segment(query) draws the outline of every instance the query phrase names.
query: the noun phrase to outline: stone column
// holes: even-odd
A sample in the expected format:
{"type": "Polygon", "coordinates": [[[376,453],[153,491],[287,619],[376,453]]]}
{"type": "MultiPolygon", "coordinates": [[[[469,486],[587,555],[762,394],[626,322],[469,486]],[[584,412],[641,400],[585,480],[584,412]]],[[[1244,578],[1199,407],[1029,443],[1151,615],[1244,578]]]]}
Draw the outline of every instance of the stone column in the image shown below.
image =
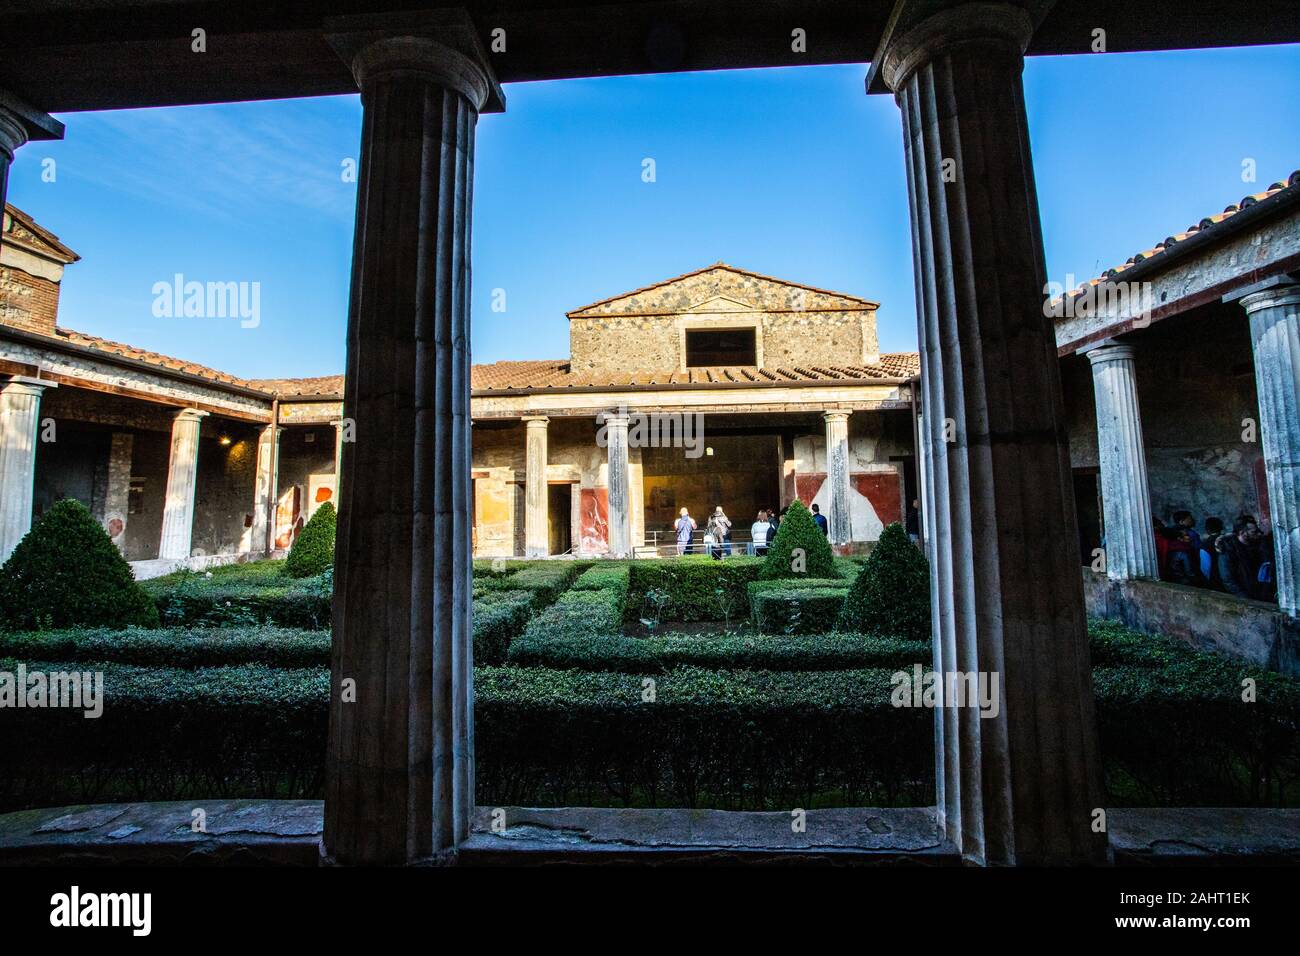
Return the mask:
{"type": "Polygon", "coordinates": [[[1242,297],[1239,301],[1249,317],[1253,347],[1262,441],[1271,518],[1279,608],[1295,618],[1300,600],[1300,415],[1296,412],[1300,405],[1300,284],[1288,280],[1242,297]]]}
{"type": "Polygon", "coordinates": [[[40,423],[39,418],[40,400],[45,387],[54,387],[52,382],[39,384],[32,380],[13,379],[0,386],[0,563],[4,562],[30,529],[32,519],[36,454],[40,423]]]}
{"type": "Polygon", "coordinates": [[[278,445],[283,429],[269,424],[260,431],[257,449],[254,506],[250,549],[253,553],[274,551],[274,517],[278,496],[278,445]]]}
{"type": "MultiPolygon", "coordinates": [[[[18,148],[32,140],[62,139],[64,131],[63,124],[44,113],[32,107],[6,91],[0,88],[0,215],[7,199],[7,187],[9,170],[18,148]]],[[[0,243],[4,235],[0,233],[0,243]]]]}
{"type": "MultiPolygon", "coordinates": [[[[429,27],[435,35],[379,37],[364,24],[329,39],[348,61],[360,89],[363,113],[343,407],[355,425],[353,440],[344,443],[336,552],[330,724],[327,750],[323,858],[341,864],[398,864],[450,857],[469,832],[474,804],[471,606],[470,233],[475,125],[481,108],[501,97],[467,17],[450,26],[429,27]]],[[[420,18],[423,23],[446,23],[439,14],[420,18]]]]}
{"type": "Polygon", "coordinates": [[[1131,345],[1109,344],[1091,349],[1086,353],[1092,365],[1104,516],[1105,560],[1108,578],[1115,580],[1140,578],[1159,579],[1145,453],[1137,392],[1133,349],[1131,345]]]}
{"type": "Polygon", "coordinates": [[[831,410],[823,413],[826,431],[827,482],[829,486],[828,507],[828,536],[832,545],[845,545],[851,540],[851,498],[848,426],[849,411],[831,410]]]}
{"type": "Polygon", "coordinates": [[[611,413],[605,415],[604,422],[607,437],[608,529],[609,556],[621,559],[632,555],[630,508],[630,473],[628,453],[628,436],[629,416],[625,413],[611,413]]]}
{"type": "Polygon", "coordinates": [[[342,419],[333,423],[335,430],[335,449],[334,466],[335,486],[333,498],[333,503],[337,511],[341,501],[342,453],[347,431],[347,419],[342,419]]]}
{"type": "Polygon", "coordinates": [[[1106,860],[1106,836],[1092,832],[1093,810],[1103,805],[1067,436],[1053,328],[1044,310],[1045,269],[1021,80],[1023,52],[1033,27],[1025,11],[1007,4],[964,2],[926,17],[908,5],[873,60],[872,76],[891,88],[902,111],[911,218],[924,402],[926,504],[931,506],[933,623],[936,671],[998,675],[1000,707],[995,714],[948,701],[936,714],[938,810],[947,834],[968,861],[980,864],[1078,863],[1106,860]]]}
{"type": "Polygon", "coordinates": [[[175,415],[172,431],[167,482],[159,554],[159,559],[178,560],[189,558],[191,551],[201,420],[209,413],[195,409],[184,409],[175,415]]]}
{"type": "Polygon", "coordinates": [[[547,464],[547,426],[550,418],[543,416],[528,416],[523,418],[526,428],[525,500],[525,556],[531,558],[545,557],[549,551],[547,464]]]}

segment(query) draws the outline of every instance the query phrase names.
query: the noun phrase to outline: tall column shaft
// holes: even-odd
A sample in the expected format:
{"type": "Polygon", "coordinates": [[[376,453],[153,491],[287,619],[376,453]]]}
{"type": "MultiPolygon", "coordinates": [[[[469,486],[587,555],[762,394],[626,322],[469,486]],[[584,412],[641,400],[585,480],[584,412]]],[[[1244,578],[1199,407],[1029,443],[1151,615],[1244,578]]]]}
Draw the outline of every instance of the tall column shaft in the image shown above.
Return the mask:
{"type": "Polygon", "coordinates": [[[209,413],[195,409],[184,409],[175,416],[173,423],[159,553],[159,559],[179,560],[190,557],[198,470],[198,457],[201,420],[209,413]]]}
{"type": "Polygon", "coordinates": [[[1253,347],[1262,440],[1274,546],[1275,568],[1279,608],[1294,617],[1300,604],[1300,415],[1296,414],[1300,404],[1300,285],[1288,283],[1247,295],[1240,300],[1249,317],[1253,347]]]}
{"type": "Polygon", "coordinates": [[[274,510],[278,499],[277,448],[282,428],[269,424],[260,431],[257,450],[252,531],[249,549],[253,552],[271,551],[274,547],[274,510]]]}
{"type": "Polygon", "coordinates": [[[549,552],[547,464],[547,427],[549,419],[545,416],[524,418],[526,429],[525,496],[525,555],[530,558],[545,557],[549,552]]]}
{"type": "Polygon", "coordinates": [[[828,537],[833,545],[842,545],[851,541],[851,498],[848,429],[849,411],[832,410],[824,413],[826,434],[827,478],[829,489],[828,537]]]}
{"type": "Polygon", "coordinates": [[[992,864],[1100,861],[1106,858],[1106,838],[1091,829],[1101,790],[1068,445],[1052,325],[1044,313],[1045,268],[1021,82],[1023,51],[1032,27],[1025,12],[1008,4],[967,4],[946,9],[893,38],[880,59],[881,73],[902,110],[911,213],[924,403],[925,499],[933,519],[931,579],[936,670],[998,677],[1000,694],[997,715],[946,701],[935,723],[939,810],[948,835],[970,862],[992,864]]]}
{"type": "Polygon", "coordinates": [[[1141,578],[1157,579],[1159,575],[1154,538],[1146,461],[1137,391],[1133,349],[1127,345],[1107,345],[1086,352],[1092,364],[1104,517],[1105,561],[1108,577],[1114,580],[1141,578]]]}
{"type": "Polygon", "coordinates": [[[342,864],[390,864],[442,858],[469,834],[473,808],[473,708],[471,631],[470,240],[475,126],[491,82],[481,61],[429,37],[393,37],[375,41],[344,36],[331,41],[349,58],[362,95],[363,119],[344,400],[356,432],[342,449],[342,483],[336,551],[331,703],[325,803],[324,857],[342,864]]]}
{"type": "Polygon", "coordinates": [[[17,380],[0,385],[0,563],[4,562],[31,527],[40,402],[45,386],[17,380]]]}
{"type": "Polygon", "coordinates": [[[625,414],[607,414],[604,420],[607,439],[608,523],[609,556],[618,558],[627,557],[632,554],[630,507],[631,502],[628,439],[629,416],[625,414]]]}
{"type": "Polygon", "coordinates": [[[105,501],[104,528],[118,548],[124,548],[129,508],[130,483],[133,458],[134,436],[131,432],[114,432],[111,438],[108,472],[108,484],[105,501]]]}

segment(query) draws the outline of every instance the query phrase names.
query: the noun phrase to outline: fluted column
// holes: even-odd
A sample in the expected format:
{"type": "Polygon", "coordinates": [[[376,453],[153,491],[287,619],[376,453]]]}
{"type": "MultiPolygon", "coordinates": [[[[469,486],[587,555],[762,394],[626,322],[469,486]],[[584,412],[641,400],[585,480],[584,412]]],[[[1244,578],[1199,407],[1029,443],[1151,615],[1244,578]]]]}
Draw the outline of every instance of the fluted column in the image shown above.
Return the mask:
{"type": "Polygon", "coordinates": [[[198,458],[201,421],[209,412],[194,409],[184,409],[175,415],[172,429],[167,482],[159,552],[159,559],[178,560],[190,558],[198,469],[198,458]]]}
{"type": "Polygon", "coordinates": [[[46,387],[53,387],[52,383],[38,384],[33,381],[14,379],[0,385],[0,563],[4,562],[30,529],[32,519],[36,454],[39,430],[39,411],[41,397],[46,387]]]}
{"type": "Polygon", "coordinates": [[[1114,580],[1141,578],[1158,579],[1159,575],[1155,546],[1145,453],[1137,392],[1133,347],[1128,345],[1112,344],[1091,349],[1086,354],[1092,364],[1105,529],[1105,563],[1108,577],[1114,580]]]}
{"type": "Polygon", "coordinates": [[[261,430],[257,448],[254,510],[250,545],[250,552],[270,551],[274,549],[274,517],[278,496],[278,445],[282,429],[274,425],[268,425],[261,430]]]}
{"type": "Polygon", "coordinates": [[[547,464],[547,428],[549,420],[546,416],[530,416],[524,418],[526,429],[525,494],[525,555],[530,558],[545,557],[549,551],[547,464]]]}
{"type": "Polygon", "coordinates": [[[334,478],[335,482],[333,501],[336,511],[341,504],[342,486],[342,451],[347,433],[347,419],[341,419],[333,423],[335,432],[334,478]]]}
{"type": "Polygon", "coordinates": [[[607,431],[608,533],[609,555],[618,558],[631,556],[630,473],[628,451],[628,435],[629,417],[626,413],[610,414],[604,416],[604,424],[607,431]]]}
{"type": "Polygon", "coordinates": [[[343,448],[336,560],[330,722],[326,769],[324,859],[341,864],[396,864],[448,858],[469,832],[473,808],[473,706],[471,630],[470,241],[475,123],[494,85],[471,28],[376,39],[367,31],[330,38],[351,65],[361,92],[363,119],[348,331],[344,405],[356,431],[343,448]]]}
{"type": "Polygon", "coordinates": [[[1300,293],[1300,284],[1281,284],[1247,295],[1239,300],[1249,317],[1253,347],[1262,441],[1273,539],[1279,608],[1294,617],[1300,604],[1300,413],[1300,293]]]}
{"type": "Polygon", "coordinates": [[[1000,706],[995,716],[948,701],[937,716],[938,807],[946,831],[966,859],[982,865],[1104,861],[1107,838],[1092,831],[1093,810],[1101,805],[1101,788],[1067,436],[1052,325],[1044,313],[1045,270],[1021,79],[1023,51],[1033,29],[1025,12],[1008,4],[956,4],[930,17],[899,26],[875,62],[902,110],[913,241],[924,404],[925,499],[931,510],[935,665],[938,671],[998,675],[1000,706]]]}
{"type": "Polygon", "coordinates": [[[829,541],[834,545],[842,545],[851,541],[851,499],[848,430],[849,411],[831,410],[823,413],[826,432],[827,480],[829,488],[827,524],[829,541]]]}

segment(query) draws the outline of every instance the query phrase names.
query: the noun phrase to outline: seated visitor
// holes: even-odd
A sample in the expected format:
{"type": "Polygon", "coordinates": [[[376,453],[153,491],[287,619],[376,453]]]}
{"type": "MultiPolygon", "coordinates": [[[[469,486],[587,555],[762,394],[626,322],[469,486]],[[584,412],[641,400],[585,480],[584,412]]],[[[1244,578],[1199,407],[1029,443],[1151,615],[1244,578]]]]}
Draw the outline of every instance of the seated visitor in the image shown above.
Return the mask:
{"type": "Polygon", "coordinates": [[[1258,559],[1257,545],[1260,535],[1258,527],[1250,516],[1242,515],[1234,522],[1232,534],[1221,534],[1216,540],[1220,578],[1225,590],[1239,597],[1255,599],[1262,599],[1265,592],[1259,581],[1260,563],[1258,559]]]}
{"type": "Polygon", "coordinates": [[[1215,544],[1219,536],[1223,534],[1224,526],[1222,519],[1212,516],[1205,519],[1205,532],[1200,539],[1201,550],[1199,555],[1200,559],[1201,574],[1207,586],[1216,590],[1223,590],[1223,585],[1220,577],[1215,544]]]}

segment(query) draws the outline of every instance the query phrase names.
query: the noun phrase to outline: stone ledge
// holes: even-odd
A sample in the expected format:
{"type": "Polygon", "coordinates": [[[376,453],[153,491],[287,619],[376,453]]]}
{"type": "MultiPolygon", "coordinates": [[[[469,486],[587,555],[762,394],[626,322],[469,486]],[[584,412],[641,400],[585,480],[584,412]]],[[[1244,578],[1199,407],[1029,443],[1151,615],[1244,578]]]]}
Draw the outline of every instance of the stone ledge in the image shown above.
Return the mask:
{"type": "MultiPolygon", "coordinates": [[[[561,863],[632,864],[802,864],[944,866],[960,864],[955,848],[938,833],[933,808],[857,808],[808,811],[805,833],[792,831],[790,813],[675,809],[505,808],[505,829],[492,833],[493,808],[479,807],[472,836],[459,850],[457,861],[464,865],[531,865],[561,863]]],[[[221,800],[89,805],[20,811],[0,816],[0,865],[233,865],[318,866],[324,803],[310,800],[221,800]],[[206,831],[193,832],[191,813],[198,807],[206,812],[206,831]]],[[[1108,813],[1116,865],[1300,865],[1300,810],[1244,808],[1119,808],[1108,813]]]]}

